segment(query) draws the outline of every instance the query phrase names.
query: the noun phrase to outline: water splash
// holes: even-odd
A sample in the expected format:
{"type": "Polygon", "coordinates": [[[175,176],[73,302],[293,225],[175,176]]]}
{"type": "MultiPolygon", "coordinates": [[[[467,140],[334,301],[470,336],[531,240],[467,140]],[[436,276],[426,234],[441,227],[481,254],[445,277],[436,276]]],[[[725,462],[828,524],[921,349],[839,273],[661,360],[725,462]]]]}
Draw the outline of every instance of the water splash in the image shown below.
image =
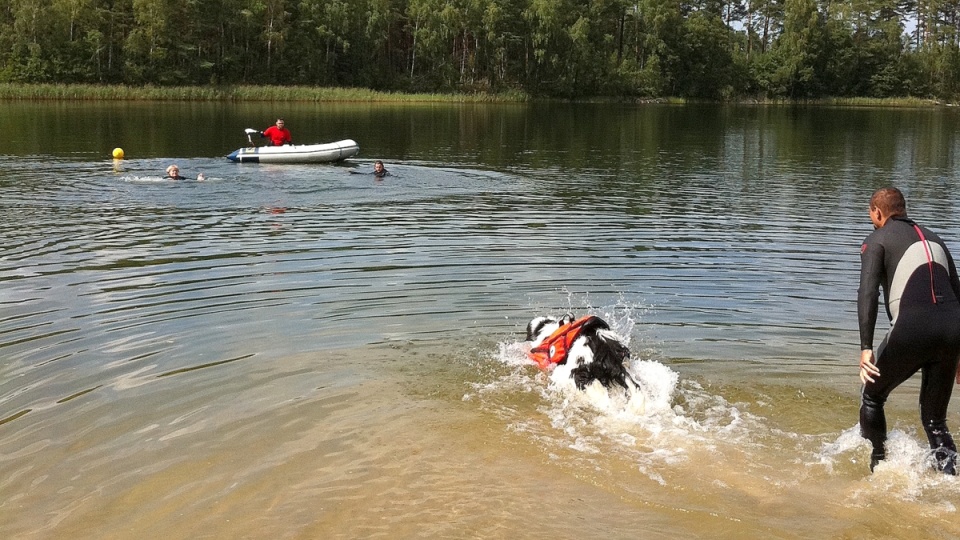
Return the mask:
{"type": "MultiPolygon", "coordinates": [[[[762,418],[750,414],[719,396],[711,394],[694,381],[682,381],[678,372],[656,360],[633,357],[627,368],[641,389],[633,394],[617,389],[608,391],[597,382],[579,391],[562,365],[549,372],[540,371],[528,356],[529,342],[501,342],[493,360],[507,369],[492,381],[474,384],[475,393],[466,395],[465,399],[479,398],[485,408],[494,411],[508,421],[512,430],[525,433],[537,440],[556,458],[561,452],[573,452],[576,459],[589,461],[600,456],[619,455],[647,477],[663,485],[669,481],[660,471],[663,467],[681,464],[696,467],[706,453],[729,452],[756,443],[754,434],[768,431],[762,418]],[[538,398],[531,412],[529,401],[516,399],[517,393],[538,398]]],[[[587,310],[603,317],[619,335],[631,335],[637,320],[636,309],[607,308],[587,310]]]]}
{"type": "MultiPolygon", "coordinates": [[[[956,506],[950,501],[960,495],[960,478],[941,474],[935,470],[935,462],[930,449],[922,444],[916,433],[894,428],[888,434],[886,445],[886,459],[879,463],[872,474],[868,474],[849,494],[848,501],[851,505],[863,507],[875,505],[891,499],[907,503],[922,503],[929,506],[925,512],[956,512],[956,506]]],[[[854,464],[863,469],[867,467],[871,445],[860,436],[860,428],[857,424],[841,433],[835,440],[824,443],[821,450],[817,455],[818,463],[833,475],[843,464],[854,464]]]]}
{"type": "MultiPolygon", "coordinates": [[[[858,426],[837,433],[809,434],[777,426],[779,402],[764,391],[731,401],[697,381],[682,377],[677,371],[649,356],[633,358],[628,369],[641,386],[640,396],[631,399],[624,391],[609,392],[598,386],[579,391],[562,371],[542,372],[527,356],[529,343],[504,340],[490,356],[495,375],[475,385],[464,399],[477,399],[483,409],[499,415],[513,432],[521,433],[537,445],[553,462],[580,470],[615,470],[626,466],[660,486],[681,489],[695,477],[701,490],[722,498],[735,491],[741,497],[779,497],[785,500],[825,483],[835,490],[837,500],[854,507],[876,507],[892,499],[922,507],[922,511],[934,515],[953,514],[956,510],[951,500],[960,494],[960,481],[933,472],[929,454],[915,435],[899,430],[891,430],[887,459],[872,476],[866,471],[870,445],[860,437],[858,426]]],[[[587,310],[603,317],[612,327],[630,334],[638,323],[634,311],[612,308],[587,310]]]]}

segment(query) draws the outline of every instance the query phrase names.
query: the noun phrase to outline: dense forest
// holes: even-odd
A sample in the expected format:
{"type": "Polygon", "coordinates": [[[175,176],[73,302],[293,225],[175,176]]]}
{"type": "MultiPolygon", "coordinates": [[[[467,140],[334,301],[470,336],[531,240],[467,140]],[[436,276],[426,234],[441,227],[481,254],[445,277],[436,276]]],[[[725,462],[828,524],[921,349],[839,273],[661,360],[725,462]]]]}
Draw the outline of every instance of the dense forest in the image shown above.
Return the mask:
{"type": "Polygon", "coordinates": [[[581,97],[585,96],[674,97],[717,99],[746,98],[891,97],[911,96],[953,100],[960,97],[960,0],[563,0],[6,0],[0,3],[0,83],[82,83],[171,86],[255,84],[360,87],[392,91],[435,92],[521,92],[536,96],[581,97]]]}

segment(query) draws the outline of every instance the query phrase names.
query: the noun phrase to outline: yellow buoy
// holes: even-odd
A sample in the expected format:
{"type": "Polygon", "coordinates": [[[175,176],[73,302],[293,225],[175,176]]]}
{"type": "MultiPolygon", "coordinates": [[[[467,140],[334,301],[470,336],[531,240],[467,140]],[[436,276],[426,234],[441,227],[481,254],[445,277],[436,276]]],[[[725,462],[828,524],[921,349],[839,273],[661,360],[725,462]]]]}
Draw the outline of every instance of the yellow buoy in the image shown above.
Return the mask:
{"type": "Polygon", "coordinates": [[[113,158],[118,159],[123,159],[124,157],[124,153],[123,149],[118,147],[119,148],[115,148],[112,152],[113,158]]]}

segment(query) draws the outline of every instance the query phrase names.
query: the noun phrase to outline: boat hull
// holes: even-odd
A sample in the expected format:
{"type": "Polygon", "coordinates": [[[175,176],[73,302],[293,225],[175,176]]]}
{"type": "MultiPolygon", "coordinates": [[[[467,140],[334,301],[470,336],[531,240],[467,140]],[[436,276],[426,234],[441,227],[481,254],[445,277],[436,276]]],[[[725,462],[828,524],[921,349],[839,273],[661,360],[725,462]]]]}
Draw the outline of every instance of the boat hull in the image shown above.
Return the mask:
{"type": "Polygon", "coordinates": [[[306,145],[266,146],[241,148],[228,155],[227,159],[239,163],[315,163],[340,161],[356,155],[359,151],[359,147],[355,141],[347,139],[331,143],[306,145]]]}

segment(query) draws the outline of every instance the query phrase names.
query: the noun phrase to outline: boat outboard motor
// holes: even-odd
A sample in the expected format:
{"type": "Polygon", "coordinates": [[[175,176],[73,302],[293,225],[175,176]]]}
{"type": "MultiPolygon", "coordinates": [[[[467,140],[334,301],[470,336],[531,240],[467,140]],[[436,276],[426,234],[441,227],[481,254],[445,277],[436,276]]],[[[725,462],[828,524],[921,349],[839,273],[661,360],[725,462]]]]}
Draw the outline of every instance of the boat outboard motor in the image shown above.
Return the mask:
{"type": "Polygon", "coordinates": [[[251,146],[255,146],[255,144],[252,139],[252,136],[255,134],[262,136],[262,132],[259,131],[251,128],[247,128],[246,127],[245,132],[248,138],[248,140],[251,146]]]}

